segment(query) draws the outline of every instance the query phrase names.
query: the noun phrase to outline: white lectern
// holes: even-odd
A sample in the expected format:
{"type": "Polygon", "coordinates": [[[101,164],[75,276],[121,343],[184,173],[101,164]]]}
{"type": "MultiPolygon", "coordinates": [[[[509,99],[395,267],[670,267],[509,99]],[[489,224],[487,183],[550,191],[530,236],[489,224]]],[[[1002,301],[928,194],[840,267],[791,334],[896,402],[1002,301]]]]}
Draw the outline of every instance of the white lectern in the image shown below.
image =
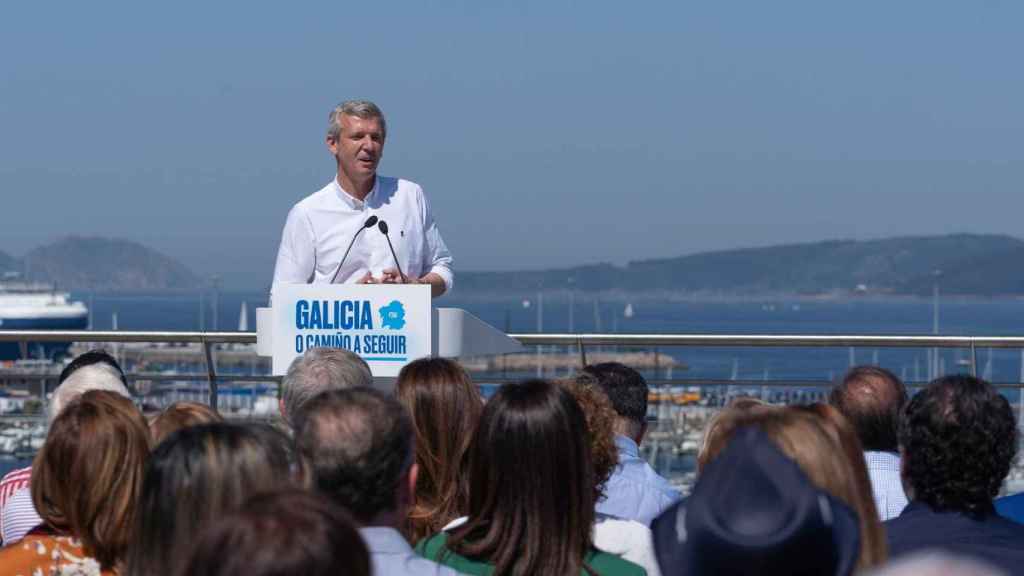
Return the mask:
{"type": "Polygon", "coordinates": [[[421,285],[386,285],[274,284],[271,308],[257,308],[257,350],[259,355],[272,357],[272,375],[283,375],[295,357],[314,347],[345,348],[359,355],[366,361],[375,377],[394,378],[407,362],[426,356],[452,357],[489,355],[519,352],[524,349],[520,343],[462,309],[450,308],[431,308],[430,286],[421,285]]]}

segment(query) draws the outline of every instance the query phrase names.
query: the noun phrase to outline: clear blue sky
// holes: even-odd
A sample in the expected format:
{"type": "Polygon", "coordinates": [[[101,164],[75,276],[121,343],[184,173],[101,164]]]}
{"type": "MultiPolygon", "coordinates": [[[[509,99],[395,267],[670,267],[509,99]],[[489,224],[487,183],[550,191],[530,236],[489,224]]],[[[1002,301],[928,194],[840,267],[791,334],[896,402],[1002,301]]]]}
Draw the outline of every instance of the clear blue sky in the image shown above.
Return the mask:
{"type": "Polygon", "coordinates": [[[361,96],[379,102],[389,119],[389,137],[380,171],[423,184],[460,270],[534,268],[674,255],[714,249],[838,238],[867,238],[960,231],[1024,234],[1024,66],[1024,2],[947,1],[779,2],[767,2],[337,2],[258,3],[250,2],[18,2],[0,8],[0,249],[19,256],[32,246],[69,233],[143,240],[204,274],[220,270],[229,285],[262,288],[269,280],[281,228],[289,206],[330,180],[335,166],[322,145],[327,111],[339,100],[361,96]]]}

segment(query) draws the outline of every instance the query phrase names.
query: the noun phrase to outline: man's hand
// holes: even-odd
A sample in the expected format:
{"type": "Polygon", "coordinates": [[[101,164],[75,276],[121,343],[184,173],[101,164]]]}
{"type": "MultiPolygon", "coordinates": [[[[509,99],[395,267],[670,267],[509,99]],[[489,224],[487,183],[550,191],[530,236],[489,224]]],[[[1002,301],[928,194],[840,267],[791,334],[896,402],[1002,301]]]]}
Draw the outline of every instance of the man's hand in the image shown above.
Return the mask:
{"type": "Polygon", "coordinates": [[[418,279],[412,278],[407,276],[404,278],[405,282],[403,282],[402,276],[396,268],[388,268],[382,271],[381,279],[379,279],[379,283],[390,284],[400,284],[404,283],[411,284],[417,284],[419,283],[418,279]]]}
{"type": "Polygon", "coordinates": [[[383,270],[380,278],[374,278],[369,272],[357,283],[374,284],[429,284],[431,288],[432,297],[437,297],[443,294],[446,290],[446,286],[442,278],[438,275],[434,273],[429,273],[421,278],[413,277],[406,275],[403,282],[402,276],[396,268],[388,268],[383,270]]]}

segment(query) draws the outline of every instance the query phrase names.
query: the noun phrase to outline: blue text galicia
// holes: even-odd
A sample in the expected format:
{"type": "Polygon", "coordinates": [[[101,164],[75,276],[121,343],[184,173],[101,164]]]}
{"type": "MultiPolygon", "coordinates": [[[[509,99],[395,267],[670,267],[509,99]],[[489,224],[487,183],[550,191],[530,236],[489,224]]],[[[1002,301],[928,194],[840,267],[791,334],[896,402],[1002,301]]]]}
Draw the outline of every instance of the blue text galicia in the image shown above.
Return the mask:
{"type": "Polygon", "coordinates": [[[301,330],[308,329],[335,330],[373,330],[373,325],[370,301],[366,300],[357,301],[347,300],[322,300],[318,301],[298,300],[296,304],[296,328],[301,330]]]}

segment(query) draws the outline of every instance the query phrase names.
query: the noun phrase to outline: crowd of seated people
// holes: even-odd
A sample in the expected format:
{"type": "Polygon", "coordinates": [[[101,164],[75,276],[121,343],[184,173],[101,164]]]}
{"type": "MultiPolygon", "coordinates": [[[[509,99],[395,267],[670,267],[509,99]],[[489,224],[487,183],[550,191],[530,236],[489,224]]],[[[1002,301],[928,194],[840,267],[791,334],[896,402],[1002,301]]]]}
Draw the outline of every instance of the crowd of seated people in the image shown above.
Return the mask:
{"type": "Polygon", "coordinates": [[[637,371],[618,363],[595,364],[564,380],[531,380],[503,385],[485,403],[468,374],[452,359],[415,360],[402,370],[392,394],[374,388],[366,363],[346,351],[314,349],[295,361],[282,383],[282,426],[228,421],[202,404],[174,404],[146,418],[132,401],[124,374],[112,356],[95,350],[69,363],[49,404],[49,435],[32,465],[0,479],[0,523],[5,545],[0,551],[0,574],[118,574],[134,576],[334,574],[368,575],[485,575],[938,574],[1024,574],[1024,526],[1011,514],[1017,498],[997,498],[1017,451],[1017,426],[1009,402],[985,381],[967,376],[940,377],[911,397],[897,377],[876,367],[855,367],[833,388],[828,404],[787,407],[744,398],[733,402],[709,420],[697,459],[697,484],[685,498],[641,458],[639,446],[647,432],[647,383],[637,371]]]}

